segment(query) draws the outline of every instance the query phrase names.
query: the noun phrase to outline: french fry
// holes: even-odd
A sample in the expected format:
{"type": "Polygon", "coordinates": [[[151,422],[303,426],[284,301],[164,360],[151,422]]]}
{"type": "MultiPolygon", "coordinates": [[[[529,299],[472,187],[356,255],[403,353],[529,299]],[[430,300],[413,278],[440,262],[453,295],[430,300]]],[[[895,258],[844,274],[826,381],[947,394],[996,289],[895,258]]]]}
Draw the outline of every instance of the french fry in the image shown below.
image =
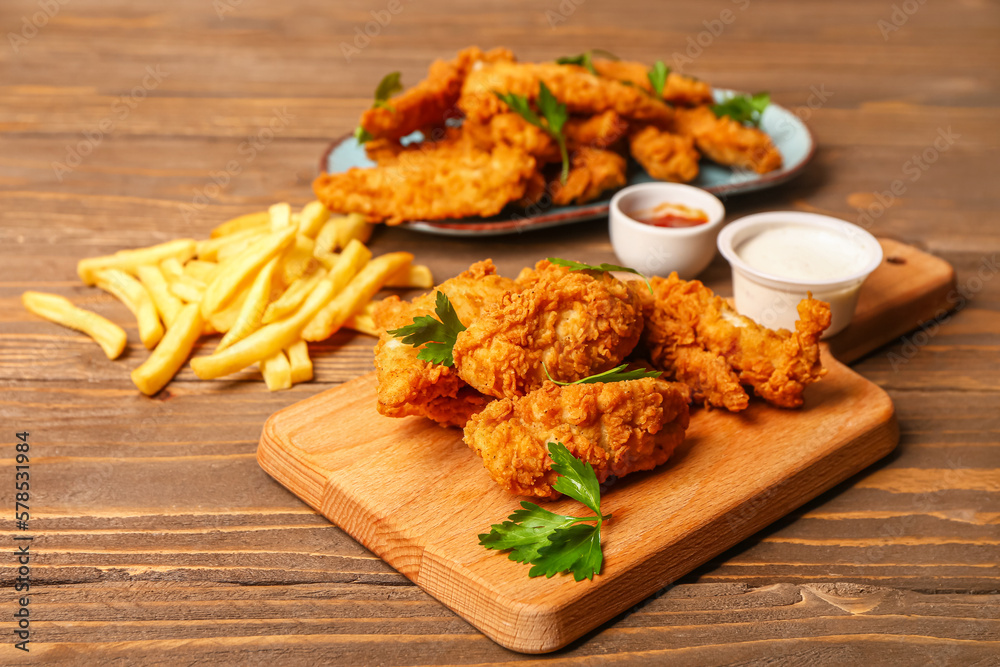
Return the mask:
{"type": "Polygon", "coordinates": [[[333,293],[335,295],[345,288],[352,279],[362,270],[372,257],[371,251],[359,241],[352,241],[339,256],[337,263],[328,273],[326,279],[331,282],[334,288],[333,293]]]}
{"type": "Polygon", "coordinates": [[[211,233],[211,238],[214,239],[250,229],[260,227],[262,232],[266,231],[270,221],[270,217],[268,211],[263,211],[239,216],[228,221],[214,228],[211,233]]]}
{"type": "Polygon", "coordinates": [[[223,350],[250,334],[260,326],[262,316],[267,306],[271,290],[273,276],[278,265],[279,258],[275,256],[260,271],[247,291],[245,299],[234,322],[216,348],[216,352],[223,350]]]}
{"type": "Polygon", "coordinates": [[[267,233],[268,227],[261,225],[234,232],[228,235],[206,240],[198,241],[196,247],[196,255],[200,260],[218,262],[218,255],[221,250],[235,244],[243,242],[248,243],[255,238],[267,233]]]}
{"type": "Polygon", "coordinates": [[[161,342],[145,361],[131,373],[131,378],[136,387],[145,395],[153,395],[161,389],[174,377],[190,354],[193,347],[202,332],[204,324],[197,304],[189,304],[183,307],[173,326],[169,327],[161,342]]]}
{"type": "Polygon", "coordinates": [[[342,216],[329,218],[323,225],[315,237],[314,253],[318,254],[323,252],[330,253],[342,247],[338,245],[338,221],[344,218],[342,216]]]}
{"type": "Polygon", "coordinates": [[[183,307],[181,300],[172,293],[160,267],[154,264],[139,266],[137,270],[140,281],[149,293],[164,325],[168,327],[172,326],[183,307]]]}
{"type": "Polygon", "coordinates": [[[86,334],[98,343],[109,359],[115,359],[121,354],[127,343],[126,333],[122,328],[96,313],[79,308],[62,296],[32,291],[27,291],[22,294],[22,302],[26,309],[35,314],[48,320],[86,334]]]}
{"type": "Polygon", "coordinates": [[[169,289],[172,294],[187,303],[200,303],[204,297],[205,285],[201,282],[183,274],[169,281],[169,289]]]}
{"type": "Polygon", "coordinates": [[[270,228],[272,232],[284,229],[291,225],[291,206],[286,202],[271,205],[268,210],[270,221],[270,228]]]}
{"type": "Polygon", "coordinates": [[[206,357],[192,359],[191,366],[197,376],[202,379],[213,379],[237,372],[290,346],[300,338],[303,329],[344,286],[370,256],[370,252],[362,243],[354,241],[346,248],[337,267],[318,283],[298,310],[284,318],[266,325],[224,350],[206,357]]]}
{"type": "Polygon", "coordinates": [[[308,272],[315,264],[313,253],[315,242],[307,236],[299,234],[295,238],[294,245],[287,249],[282,256],[281,269],[281,277],[283,284],[288,285],[308,272]]]}
{"type": "Polygon", "coordinates": [[[258,228],[263,231],[259,234],[239,239],[220,248],[216,255],[217,262],[222,264],[243,252],[252,244],[270,233],[269,227],[266,226],[258,228]]]}
{"type": "Polygon", "coordinates": [[[137,280],[129,274],[119,268],[104,268],[95,273],[96,286],[110,293],[124,303],[135,316],[137,320],[140,339],[147,349],[153,349],[163,336],[164,330],[159,318],[155,307],[147,289],[137,280]]]}
{"type": "Polygon", "coordinates": [[[327,271],[332,270],[334,266],[338,263],[340,257],[340,253],[326,252],[325,251],[321,253],[314,253],[314,256],[327,271]]]}
{"type": "Polygon", "coordinates": [[[227,304],[236,293],[245,279],[291,244],[297,230],[293,227],[287,227],[279,231],[274,232],[255,242],[226,266],[224,271],[220,271],[206,289],[201,304],[202,314],[206,319],[214,312],[227,304]]]}
{"type": "Polygon", "coordinates": [[[177,278],[183,275],[183,266],[177,258],[172,257],[163,260],[159,265],[162,272],[168,283],[177,278]]]}
{"type": "Polygon", "coordinates": [[[317,284],[327,275],[325,269],[320,269],[312,274],[293,281],[279,297],[268,305],[262,318],[262,322],[266,324],[281,318],[298,308],[317,284]]]}
{"type": "Polygon", "coordinates": [[[376,326],[371,315],[364,312],[358,312],[351,316],[344,322],[343,327],[351,329],[370,336],[379,337],[381,333],[382,329],[376,326]]]}
{"type": "Polygon", "coordinates": [[[292,384],[308,381],[313,378],[313,366],[310,358],[306,341],[300,339],[285,350],[291,369],[291,380],[292,384]]]}
{"type": "Polygon", "coordinates": [[[299,215],[298,233],[309,238],[315,239],[322,226],[330,218],[330,211],[320,201],[312,201],[304,206],[299,215]]]}
{"type": "Polygon", "coordinates": [[[361,215],[353,213],[337,220],[336,225],[338,247],[344,248],[351,239],[356,239],[363,243],[367,243],[371,236],[375,225],[367,223],[361,215]]]}
{"type": "Polygon", "coordinates": [[[189,259],[195,254],[196,242],[191,239],[180,239],[141,249],[119,251],[112,255],[84,259],[79,261],[77,268],[80,279],[87,285],[96,285],[96,273],[103,269],[116,269],[134,274],[138,266],[158,263],[168,258],[173,258],[182,263],[189,259]]]}
{"type": "Polygon", "coordinates": [[[290,364],[288,359],[283,351],[279,350],[277,353],[259,362],[259,367],[269,391],[276,391],[290,388],[292,385],[292,377],[290,364]]]}
{"type": "Polygon", "coordinates": [[[192,259],[183,265],[183,274],[207,284],[215,273],[218,267],[218,263],[195,259],[192,259]]]}
{"type": "MultiPolygon", "coordinates": [[[[322,308],[303,330],[302,337],[308,341],[317,341],[326,339],[339,329],[347,318],[373,297],[384,284],[387,277],[413,259],[413,255],[406,252],[395,252],[380,256],[369,262],[331,302],[322,308]]],[[[353,239],[352,244],[359,242],[353,239]]]]}
{"type": "Polygon", "coordinates": [[[233,327],[245,301],[249,290],[243,290],[227,307],[211,315],[208,322],[214,331],[220,333],[226,333],[233,327]]]}
{"type": "Polygon", "coordinates": [[[402,269],[387,280],[384,287],[432,289],[435,285],[430,268],[425,265],[412,265],[402,269]]]}

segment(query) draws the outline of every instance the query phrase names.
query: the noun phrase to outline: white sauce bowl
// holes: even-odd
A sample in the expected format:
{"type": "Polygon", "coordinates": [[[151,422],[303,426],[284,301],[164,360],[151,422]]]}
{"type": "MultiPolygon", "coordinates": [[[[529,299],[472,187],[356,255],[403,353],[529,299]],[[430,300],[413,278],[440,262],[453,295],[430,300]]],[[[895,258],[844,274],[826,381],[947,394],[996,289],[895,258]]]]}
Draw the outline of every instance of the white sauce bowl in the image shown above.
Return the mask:
{"type": "Polygon", "coordinates": [[[784,328],[792,330],[798,317],[797,304],[811,292],[814,298],[830,303],[832,322],[823,337],[829,337],[844,329],[853,317],[862,283],[882,262],[882,249],[876,238],[860,227],[836,218],[812,213],[786,211],[754,214],[732,222],[718,235],[718,249],[731,265],[735,305],[738,312],[771,329],[784,328]]]}
{"type": "Polygon", "coordinates": [[[611,198],[609,214],[609,228],[612,246],[621,263],[646,275],[667,275],[674,270],[684,279],[692,278],[706,268],[715,256],[717,236],[725,215],[724,205],[717,197],[699,188],[682,184],[662,182],[649,182],[630,186],[621,190],[611,198]],[[708,222],[690,227],[658,227],[630,217],[644,211],[648,211],[665,202],[702,210],[707,215],[708,222]]]}

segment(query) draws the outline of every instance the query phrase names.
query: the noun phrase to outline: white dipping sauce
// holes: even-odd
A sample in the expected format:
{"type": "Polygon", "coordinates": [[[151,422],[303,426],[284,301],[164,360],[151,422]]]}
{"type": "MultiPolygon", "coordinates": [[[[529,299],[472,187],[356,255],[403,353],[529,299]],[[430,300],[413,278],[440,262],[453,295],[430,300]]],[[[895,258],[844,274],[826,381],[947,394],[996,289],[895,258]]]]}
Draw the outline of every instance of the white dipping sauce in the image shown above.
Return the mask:
{"type": "Polygon", "coordinates": [[[802,281],[830,281],[848,277],[863,270],[871,258],[865,249],[848,238],[833,231],[817,227],[790,224],[768,228],[742,243],[735,249],[738,256],[750,266],[762,272],[779,277],[802,281]]]}

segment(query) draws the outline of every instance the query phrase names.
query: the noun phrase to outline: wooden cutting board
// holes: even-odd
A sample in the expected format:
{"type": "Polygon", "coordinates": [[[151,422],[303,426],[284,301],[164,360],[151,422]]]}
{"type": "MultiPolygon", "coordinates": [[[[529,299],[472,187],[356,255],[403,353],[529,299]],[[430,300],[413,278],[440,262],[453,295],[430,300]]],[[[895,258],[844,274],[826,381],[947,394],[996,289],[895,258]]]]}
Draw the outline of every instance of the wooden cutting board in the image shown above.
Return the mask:
{"type": "MultiPolygon", "coordinates": [[[[601,510],[614,516],[603,528],[604,569],[593,581],[576,582],[569,576],[528,579],[528,567],[479,546],[477,536],[518,508],[519,500],[496,487],[456,429],[445,429],[421,418],[389,419],[375,412],[375,374],[368,374],[279,411],[265,423],[257,456],[264,470],[384,560],[501,645],[521,652],[540,653],[558,649],[889,453],[897,444],[898,432],[891,401],[883,391],[823,351],[829,375],[808,390],[802,410],[780,410],[754,400],[744,413],[694,410],[685,442],[665,465],[653,471],[630,475],[604,490],[601,510]]],[[[833,351],[847,362],[903,334],[945,307],[955,276],[949,264],[898,242],[884,240],[887,259],[865,284],[854,323],[829,343],[833,351]]],[[[556,513],[578,513],[579,503],[565,499],[545,505],[556,513]]]]}

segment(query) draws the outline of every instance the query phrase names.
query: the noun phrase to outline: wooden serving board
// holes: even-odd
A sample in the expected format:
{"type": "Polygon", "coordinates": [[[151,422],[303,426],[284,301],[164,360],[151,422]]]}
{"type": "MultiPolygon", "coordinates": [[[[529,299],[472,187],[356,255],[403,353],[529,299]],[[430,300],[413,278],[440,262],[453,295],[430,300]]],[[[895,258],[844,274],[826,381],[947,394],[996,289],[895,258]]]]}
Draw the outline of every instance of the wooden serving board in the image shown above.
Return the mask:
{"type": "MultiPolygon", "coordinates": [[[[571,576],[528,579],[528,567],[478,545],[478,535],[509,515],[521,502],[495,485],[456,429],[444,429],[422,418],[390,419],[375,412],[375,374],[369,374],[279,411],[264,424],[257,461],[272,476],[384,560],[500,644],[516,651],[538,653],[558,649],[889,453],[897,444],[898,432],[891,401],[882,390],[823,351],[829,375],[808,390],[802,410],[780,410],[754,400],[744,413],[694,410],[685,442],[665,465],[653,471],[630,475],[604,490],[601,510],[614,516],[603,528],[604,569],[593,581],[575,582],[571,576]]],[[[904,244],[883,240],[888,261],[866,282],[856,318],[850,328],[830,341],[831,348],[850,360],[896,337],[938,312],[955,280],[950,265],[904,244]]],[[[578,502],[566,499],[545,505],[559,513],[578,513],[578,502]]]]}

